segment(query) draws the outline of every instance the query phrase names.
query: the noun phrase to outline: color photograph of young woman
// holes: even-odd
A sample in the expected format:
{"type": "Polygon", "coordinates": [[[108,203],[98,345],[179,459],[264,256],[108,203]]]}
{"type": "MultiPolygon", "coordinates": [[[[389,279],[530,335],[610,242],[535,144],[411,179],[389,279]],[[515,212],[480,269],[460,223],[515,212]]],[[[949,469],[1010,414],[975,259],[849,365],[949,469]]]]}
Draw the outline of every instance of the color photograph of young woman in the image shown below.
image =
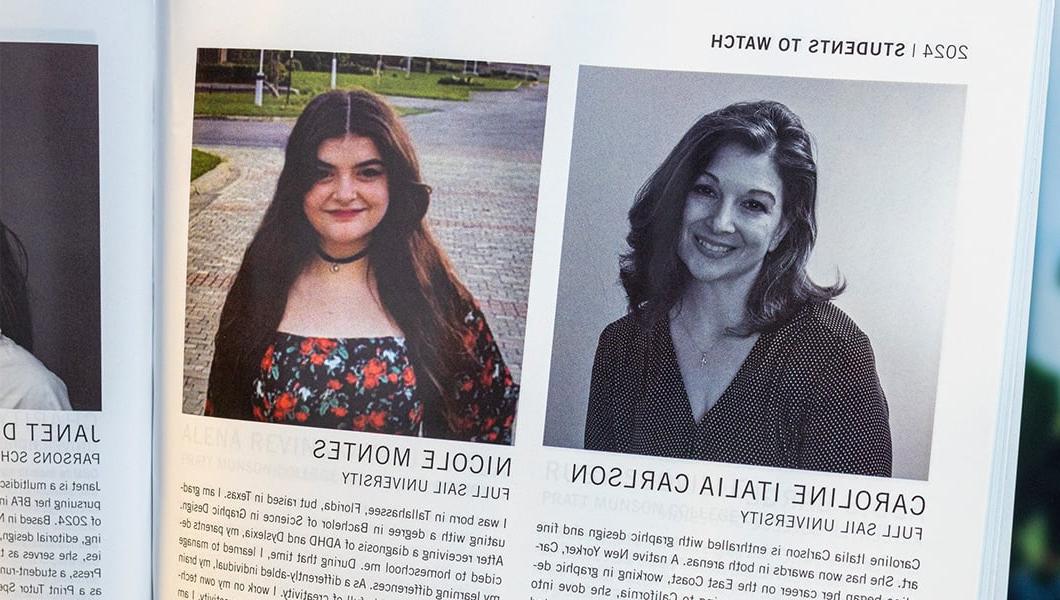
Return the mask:
{"type": "MultiPolygon", "coordinates": [[[[224,157],[229,175],[211,185],[190,223],[188,332],[203,325],[191,320],[214,280],[201,277],[205,247],[195,243],[251,192],[240,192],[241,179],[262,166],[244,158],[246,145],[276,134],[269,126],[290,126],[272,196],[257,206],[264,209],[242,252],[238,266],[225,276],[216,328],[202,402],[187,385],[185,411],[211,416],[315,427],[503,444],[512,443],[519,391],[518,368],[521,356],[546,84],[528,79],[529,66],[477,64],[459,77],[438,70],[464,64],[437,60],[431,79],[437,83],[436,96],[449,96],[452,84],[468,87],[465,99],[396,96],[400,93],[431,93],[402,83],[422,61],[410,58],[402,69],[387,70],[372,57],[378,69],[375,82],[392,97],[355,85],[315,91],[293,119],[271,118],[255,131],[225,130],[226,121],[197,118],[195,149],[224,157]],[[491,88],[476,86],[476,78],[490,81],[491,88]],[[224,135],[228,144],[209,143],[224,135]]],[[[215,101],[206,90],[197,110],[215,101]]],[[[286,85],[300,85],[297,69],[286,85]]]]}

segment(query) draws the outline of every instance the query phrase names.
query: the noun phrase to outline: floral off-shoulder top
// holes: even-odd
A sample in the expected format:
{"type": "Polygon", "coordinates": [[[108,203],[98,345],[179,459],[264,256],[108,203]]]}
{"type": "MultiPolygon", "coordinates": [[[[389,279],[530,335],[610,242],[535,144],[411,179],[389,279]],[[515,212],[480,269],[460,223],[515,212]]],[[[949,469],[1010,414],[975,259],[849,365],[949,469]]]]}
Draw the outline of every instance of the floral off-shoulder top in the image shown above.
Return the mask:
{"type": "MultiPolygon", "coordinates": [[[[261,360],[259,376],[253,381],[252,414],[257,420],[319,427],[417,436],[421,434],[424,415],[423,393],[417,393],[417,375],[404,339],[399,337],[341,338],[308,337],[278,331],[274,341],[266,350],[261,360]]],[[[510,444],[519,386],[515,384],[481,312],[473,308],[465,318],[464,342],[477,359],[475,371],[461,374],[452,388],[465,412],[456,418],[454,438],[470,441],[510,444]]]]}

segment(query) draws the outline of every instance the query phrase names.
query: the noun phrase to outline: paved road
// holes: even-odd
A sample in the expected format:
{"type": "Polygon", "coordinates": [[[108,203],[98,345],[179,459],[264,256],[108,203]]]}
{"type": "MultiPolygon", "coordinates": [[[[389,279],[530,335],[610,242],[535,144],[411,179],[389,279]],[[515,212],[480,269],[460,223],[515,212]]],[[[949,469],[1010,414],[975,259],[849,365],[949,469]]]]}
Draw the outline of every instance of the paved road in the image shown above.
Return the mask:
{"type": "MultiPolygon", "coordinates": [[[[520,379],[532,245],[536,208],[547,86],[542,85],[513,92],[476,93],[468,103],[417,99],[389,98],[395,104],[435,109],[435,112],[404,117],[419,154],[424,179],[434,190],[428,218],[433,232],[448,253],[460,275],[481,305],[516,379],[520,379]]],[[[185,356],[185,412],[201,412],[219,312],[234,272],[271,196],[283,160],[282,149],[293,121],[245,121],[195,120],[193,132],[194,145],[224,157],[234,169],[235,179],[217,193],[215,198],[192,215],[189,226],[185,356]]]]}
{"type": "MultiPolygon", "coordinates": [[[[419,152],[450,150],[461,154],[482,155],[503,155],[515,159],[540,160],[542,131],[547,85],[540,85],[511,92],[477,93],[467,102],[395,97],[388,98],[394,105],[430,109],[434,112],[406,117],[405,122],[419,152]]],[[[291,118],[271,121],[196,119],[193,126],[193,142],[195,146],[222,145],[283,148],[294,122],[291,118]]]]}

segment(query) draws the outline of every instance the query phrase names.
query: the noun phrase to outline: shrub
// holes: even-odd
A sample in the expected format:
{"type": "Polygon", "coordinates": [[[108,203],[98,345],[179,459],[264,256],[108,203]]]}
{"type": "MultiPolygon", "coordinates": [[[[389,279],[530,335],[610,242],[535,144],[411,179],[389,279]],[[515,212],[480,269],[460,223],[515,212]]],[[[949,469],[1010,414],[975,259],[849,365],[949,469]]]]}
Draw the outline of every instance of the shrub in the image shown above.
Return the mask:
{"type": "Polygon", "coordinates": [[[196,68],[196,82],[207,83],[255,83],[257,71],[257,66],[229,64],[198,64],[196,68]]]}
{"type": "Polygon", "coordinates": [[[438,59],[440,60],[431,60],[431,70],[439,72],[451,72],[458,73],[462,72],[463,68],[462,62],[438,59]]]}
{"type": "MultiPolygon", "coordinates": [[[[349,64],[345,65],[341,65],[337,67],[337,71],[341,73],[345,73],[365,75],[372,75],[376,72],[374,68],[367,66],[355,64],[349,64]]],[[[326,71],[330,72],[330,64],[326,71]]]]}
{"type": "Polygon", "coordinates": [[[453,75],[448,75],[439,79],[437,83],[440,85],[455,85],[469,87],[483,87],[483,84],[475,81],[472,76],[467,76],[461,77],[453,75]]]}

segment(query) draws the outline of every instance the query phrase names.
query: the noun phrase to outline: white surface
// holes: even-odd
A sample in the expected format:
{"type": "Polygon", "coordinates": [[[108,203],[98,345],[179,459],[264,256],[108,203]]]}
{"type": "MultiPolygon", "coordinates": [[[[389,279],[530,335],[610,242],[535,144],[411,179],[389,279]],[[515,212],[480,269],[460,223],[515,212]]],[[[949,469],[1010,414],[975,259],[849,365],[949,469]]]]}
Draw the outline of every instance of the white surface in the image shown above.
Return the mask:
{"type": "MultiPolygon", "coordinates": [[[[914,551],[925,560],[918,598],[973,598],[977,595],[991,459],[994,448],[1019,197],[1021,188],[1037,2],[977,5],[954,1],[920,2],[910,0],[855,7],[839,0],[819,2],[812,8],[776,1],[750,6],[719,2],[525,3],[390,2],[385,4],[303,2],[294,11],[287,2],[242,0],[216,4],[203,0],[170,6],[164,99],[164,303],[160,389],[167,446],[160,488],[169,490],[185,476],[233,485],[283,490],[299,474],[298,490],[314,489],[320,496],[350,494],[336,482],[338,466],[314,464],[307,450],[315,437],[366,439],[354,434],[221,422],[180,414],[187,205],[195,49],[199,47],[261,47],[479,59],[552,64],[521,398],[512,511],[511,538],[527,541],[537,519],[578,518],[587,526],[637,519],[631,526],[679,532],[691,529],[711,535],[799,543],[793,532],[762,532],[732,524],[738,503],[698,498],[686,501],[642,492],[589,493],[562,483],[562,464],[576,460],[614,465],[671,468],[723,476],[748,475],[787,483],[798,481],[926,495],[925,540],[914,551]],[[541,449],[577,80],[578,64],[841,79],[964,84],[967,91],[956,208],[951,220],[952,244],[948,291],[944,305],[929,481],[867,480],[843,476],[617,456],[562,449],[541,449]],[[968,44],[970,60],[892,59],[709,50],[712,31],[812,37],[968,44]],[[590,507],[597,497],[608,510],[578,509],[556,498],[582,492],[590,507]],[[223,465],[235,458],[236,469],[190,469],[191,465],[223,465]]],[[[530,543],[520,543],[505,566],[505,593],[516,595],[528,590],[530,543]]],[[[163,505],[161,548],[174,549],[176,508],[170,500],[163,505]]],[[[172,590],[177,583],[173,553],[163,556],[159,590],[172,590]]],[[[886,540],[865,539],[859,549],[883,554],[898,550],[886,540]]],[[[446,445],[416,440],[402,443],[414,446],[446,445]]]]}

